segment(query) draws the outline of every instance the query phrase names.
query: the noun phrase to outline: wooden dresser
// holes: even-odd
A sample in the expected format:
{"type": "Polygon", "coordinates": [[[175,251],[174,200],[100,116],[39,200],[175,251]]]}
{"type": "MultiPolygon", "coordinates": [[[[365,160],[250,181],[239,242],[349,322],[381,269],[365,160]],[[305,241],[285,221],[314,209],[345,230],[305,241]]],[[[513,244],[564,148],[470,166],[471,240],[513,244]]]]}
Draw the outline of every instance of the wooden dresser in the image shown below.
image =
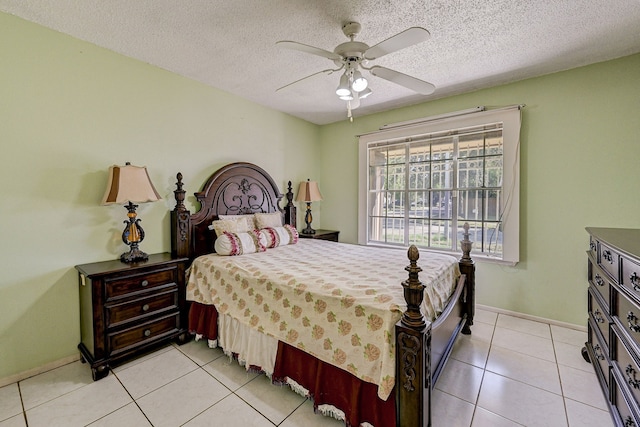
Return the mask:
{"type": "Polygon", "coordinates": [[[127,264],[117,260],[78,265],[80,289],[81,342],[78,346],[84,360],[90,364],[94,381],[102,378],[108,374],[110,366],[132,356],[139,354],[153,346],[177,337],[183,342],[187,340],[187,309],[185,299],[185,268],[186,258],[174,258],[168,253],[150,255],[148,261],[127,264]]]}
{"type": "Polygon", "coordinates": [[[587,228],[590,238],[590,247],[588,253],[588,278],[589,282],[588,295],[588,340],[585,350],[592,362],[616,426],[633,426],[640,427],[640,236],[640,229],[587,228]]]}

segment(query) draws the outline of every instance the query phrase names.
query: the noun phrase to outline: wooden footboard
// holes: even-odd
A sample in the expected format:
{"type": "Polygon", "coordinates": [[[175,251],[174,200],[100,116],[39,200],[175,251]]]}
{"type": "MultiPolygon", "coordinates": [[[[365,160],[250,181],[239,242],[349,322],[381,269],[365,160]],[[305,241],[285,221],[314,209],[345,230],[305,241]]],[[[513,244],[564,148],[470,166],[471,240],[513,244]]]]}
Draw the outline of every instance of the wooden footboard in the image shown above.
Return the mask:
{"type": "Polygon", "coordinates": [[[420,254],[415,246],[410,247],[408,253],[410,265],[405,268],[409,274],[409,279],[402,283],[407,309],[396,326],[396,425],[404,427],[428,427],[432,425],[431,392],[450,355],[456,338],[460,332],[467,334],[471,333],[469,326],[473,324],[475,281],[475,265],[470,257],[471,243],[469,239],[469,225],[465,224],[464,239],[461,243],[463,254],[459,264],[462,275],[447,307],[434,323],[427,324],[420,310],[424,287],[417,276],[422,269],[416,265],[420,254]]]}

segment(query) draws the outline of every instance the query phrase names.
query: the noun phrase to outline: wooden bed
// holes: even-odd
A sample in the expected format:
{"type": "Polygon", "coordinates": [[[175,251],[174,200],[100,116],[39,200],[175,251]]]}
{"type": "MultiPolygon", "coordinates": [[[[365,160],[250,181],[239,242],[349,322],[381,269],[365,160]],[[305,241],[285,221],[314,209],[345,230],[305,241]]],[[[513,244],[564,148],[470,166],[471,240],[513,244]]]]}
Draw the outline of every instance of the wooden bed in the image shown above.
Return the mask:
{"type": "MultiPolygon", "coordinates": [[[[414,245],[408,251],[409,265],[405,268],[409,277],[401,283],[407,307],[395,329],[396,367],[394,392],[385,402],[378,398],[375,385],[360,380],[346,372],[312,357],[294,347],[279,342],[273,381],[291,376],[312,393],[313,398],[333,405],[344,411],[347,425],[358,425],[365,422],[381,427],[394,425],[404,427],[432,425],[431,404],[431,392],[449,356],[458,333],[470,334],[474,311],[475,266],[470,254],[472,244],[470,240],[466,223],[464,239],[461,243],[463,255],[459,262],[461,276],[448,303],[435,322],[427,322],[420,309],[424,287],[419,279],[418,250],[414,245]]],[[[184,206],[185,192],[183,188],[182,175],[178,173],[175,193],[176,205],[171,214],[171,232],[172,252],[174,256],[187,257],[192,261],[199,256],[213,253],[215,234],[208,226],[221,215],[282,212],[286,223],[296,227],[296,213],[290,181],[286,195],[287,202],[284,208],[279,207],[283,197],[273,179],[261,167],[248,163],[233,163],[219,169],[207,179],[200,192],[194,193],[201,208],[193,214],[184,206]]],[[[215,308],[208,305],[206,314],[194,302],[190,315],[190,330],[201,328],[203,324],[215,329],[217,316],[215,308]]]]}

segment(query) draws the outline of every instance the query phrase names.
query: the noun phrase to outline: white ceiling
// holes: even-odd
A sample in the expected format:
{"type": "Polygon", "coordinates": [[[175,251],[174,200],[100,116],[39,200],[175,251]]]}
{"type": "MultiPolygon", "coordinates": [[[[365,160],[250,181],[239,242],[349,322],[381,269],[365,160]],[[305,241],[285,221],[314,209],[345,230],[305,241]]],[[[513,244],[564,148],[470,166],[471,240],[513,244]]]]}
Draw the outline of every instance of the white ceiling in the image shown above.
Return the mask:
{"type": "Polygon", "coordinates": [[[277,88],[334,65],[331,60],[275,46],[278,40],[291,40],[332,51],[336,45],[348,41],[340,29],[344,22],[357,21],[363,26],[357,39],[371,46],[409,27],[420,26],[429,30],[431,38],[425,42],[385,56],[372,62],[433,83],[437,87],[433,95],[421,95],[366,73],[374,94],[362,101],[354,116],[362,115],[607,60],[640,52],[640,0],[260,0],[0,0],[0,10],[237,95],[320,125],[346,119],[346,103],[334,95],[340,73],[315,76],[277,92],[277,88]]]}

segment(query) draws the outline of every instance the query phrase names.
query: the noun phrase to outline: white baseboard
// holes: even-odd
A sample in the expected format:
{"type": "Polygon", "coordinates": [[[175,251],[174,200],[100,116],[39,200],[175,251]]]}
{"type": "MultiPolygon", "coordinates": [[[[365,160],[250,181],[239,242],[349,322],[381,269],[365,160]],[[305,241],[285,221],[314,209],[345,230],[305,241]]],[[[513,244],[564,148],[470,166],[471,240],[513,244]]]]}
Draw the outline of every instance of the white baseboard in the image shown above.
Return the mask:
{"type": "Polygon", "coordinates": [[[76,354],[44,365],[39,367],[28,370],[11,376],[0,379],[0,387],[4,386],[21,381],[28,378],[48,371],[65,365],[76,361],[80,359],[80,355],[76,354]]]}
{"type": "Polygon", "coordinates": [[[509,315],[525,319],[549,324],[576,330],[583,332],[587,332],[587,328],[585,324],[585,326],[564,322],[559,321],[521,313],[512,311],[484,305],[476,304],[476,308],[496,313],[509,315]]]}

